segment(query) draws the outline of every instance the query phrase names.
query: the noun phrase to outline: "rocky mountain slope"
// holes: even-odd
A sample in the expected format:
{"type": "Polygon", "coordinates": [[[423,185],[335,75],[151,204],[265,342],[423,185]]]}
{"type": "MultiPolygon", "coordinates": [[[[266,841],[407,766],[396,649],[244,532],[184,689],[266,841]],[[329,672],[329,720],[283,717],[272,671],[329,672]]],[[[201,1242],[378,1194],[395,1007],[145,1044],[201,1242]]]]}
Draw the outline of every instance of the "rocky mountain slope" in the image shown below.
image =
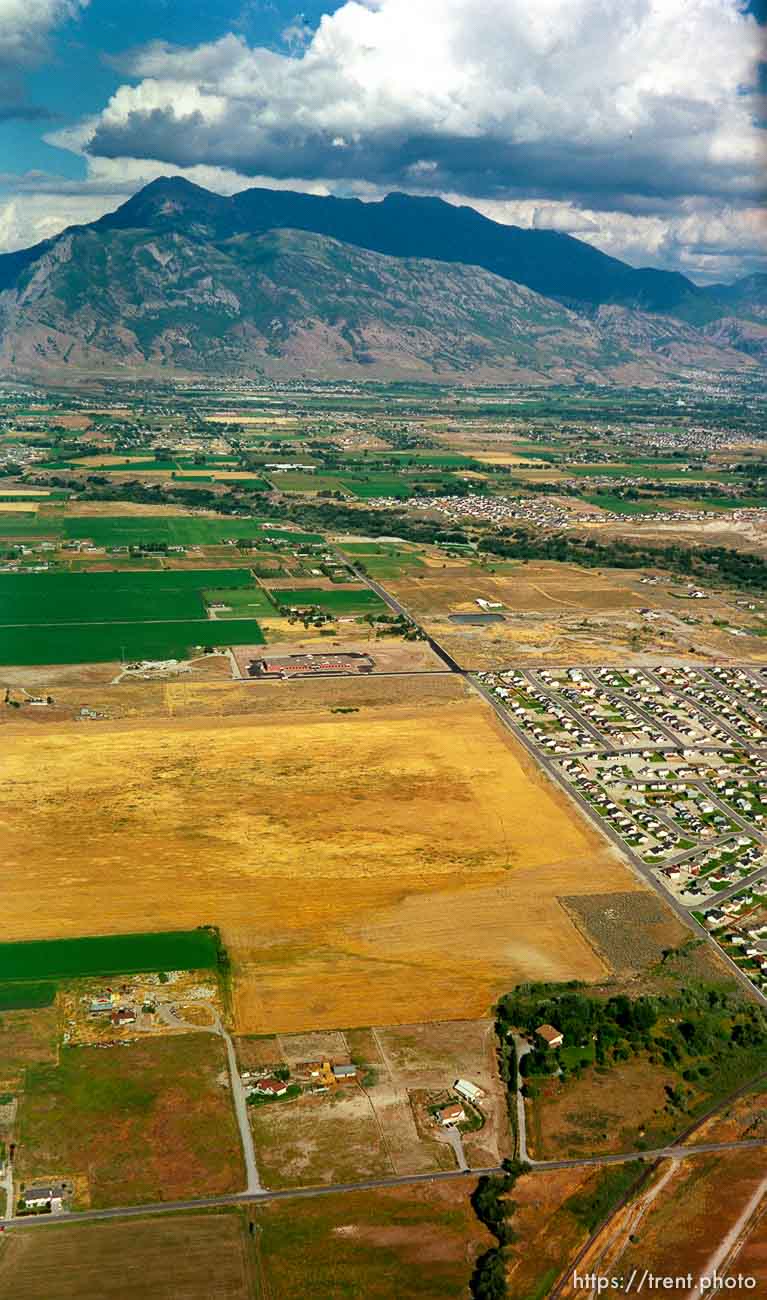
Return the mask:
{"type": "MultiPolygon", "coordinates": [[[[307,375],[323,378],[432,378],[462,382],[652,382],[702,371],[746,371],[759,365],[762,323],[753,304],[764,288],[756,283],[743,293],[722,287],[722,302],[673,276],[679,302],[706,301],[703,330],[646,302],[632,288],[633,304],[596,300],[610,259],[574,239],[570,280],[563,271],[558,282],[569,290],[594,254],[598,261],[589,301],[542,293],[486,266],[507,235],[548,235],[497,226],[467,209],[453,209],[439,201],[432,240],[420,217],[405,217],[433,201],[394,196],[380,204],[318,199],[330,207],[305,207],[307,196],[254,190],[227,200],[182,181],[158,181],[145,188],[114,213],[23,252],[0,257],[0,369],[5,374],[65,376],[93,372],[307,375]],[[363,208],[391,216],[386,252],[360,246],[363,208]],[[457,235],[447,247],[442,209],[459,214],[461,230],[482,223],[470,254],[457,235]],[[342,226],[347,239],[282,223],[303,213],[317,224],[342,226]],[[430,257],[394,255],[391,245],[437,248],[430,257]]],[[[522,258],[526,281],[559,275],[546,260],[546,241],[522,258]]],[[[638,272],[617,262],[625,289],[633,275],[649,276],[667,299],[672,291],[662,272],[638,272]]],[[[507,246],[506,267],[514,260],[507,246]]]]}

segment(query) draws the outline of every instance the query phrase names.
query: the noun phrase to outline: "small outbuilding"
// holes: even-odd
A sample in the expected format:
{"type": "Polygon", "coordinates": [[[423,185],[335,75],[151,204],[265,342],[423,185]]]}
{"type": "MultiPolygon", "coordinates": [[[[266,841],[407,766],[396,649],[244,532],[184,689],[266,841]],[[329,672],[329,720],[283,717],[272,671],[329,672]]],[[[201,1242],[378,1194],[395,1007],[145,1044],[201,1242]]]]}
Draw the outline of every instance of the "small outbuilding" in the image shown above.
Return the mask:
{"type": "Polygon", "coordinates": [[[352,1063],[347,1064],[333,1065],[332,1069],[334,1078],[337,1080],[350,1079],[356,1077],[357,1071],[357,1067],[352,1063]]]}
{"type": "Polygon", "coordinates": [[[484,1096],[483,1090],[473,1083],[467,1080],[458,1078],[454,1083],[454,1090],[461,1096],[467,1100],[475,1104],[484,1096]]]}

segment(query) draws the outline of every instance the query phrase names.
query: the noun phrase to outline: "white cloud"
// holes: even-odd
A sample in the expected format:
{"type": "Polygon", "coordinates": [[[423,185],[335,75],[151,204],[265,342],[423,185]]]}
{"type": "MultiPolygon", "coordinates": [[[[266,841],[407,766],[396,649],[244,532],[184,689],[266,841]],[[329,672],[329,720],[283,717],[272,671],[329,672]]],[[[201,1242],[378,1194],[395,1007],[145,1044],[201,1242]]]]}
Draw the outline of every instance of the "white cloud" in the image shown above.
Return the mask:
{"type": "MultiPolygon", "coordinates": [[[[680,270],[699,283],[721,279],[731,279],[752,269],[762,268],[767,250],[767,219],[761,206],[734,206],[712,200],[703,204],[688,201],[676,206],[675,214],[640,215],[627,212],[583,209],[569,202],[545,202],[525,200],[499,201],[473,200],[474,206],[494,221],[530,228],[558,230],[590,243],[607,253],[631,264],[680,270]]],[[[447,195],[452,203],[466,202],[460,195],[447,195]]]]}
{"type": "Polygon", "coordinates": [[[764,137],[752,124],[753,102],[742,90],[754,84],[760,31],[739,0],[481,0],[350,0],[323,20],[306,47],[291,55],[249,46],[235,34],[191,49],[154,43],[134,55],[130,70],[137,84],[121,85],[101,114],[92,134],[92,152],[110,155],[146,153],[173,162],[203,161],[255,173],[282,174],[285,167],[306,175],[391,182],[425,158],[458,189],[477,194],[554,186],[563,194],[600,186],[682,192],[697,181],[707,192],[743,194],[753,188],[764,137]]]}
{"type": "Polygon", "coordinates": [[[67,20],[77,16],[89,4],[89,0],[0,0],[0,64],[7,64],[16,68],[34,65],[46,54],[48,33],[56,26],[67,20]]]}
{"type": "MultiPolygon", "coordinates": [[[[121,197],[160,174],[179,174],[224,194],[255,184],[375,198],[396,187],[470,203],[495,219],[571,233],[635,264],[666,266],[705,280],[757,265],[766,248],[758,207],[764,184],[765,133],[753,121],[762,103],[753,91],[762,33],[740,0],[348,0],[310,32],[297,20],[286,33],[286,52],[251,47],[234,33],[190,49],[155,41],[121,62],[127,78],[99,114],[46,138],[85,157],[89,176],[80,188],[50,179],[47,224],[67,223],[77,191],[84,204],[115,206],[121,197]]],[[[70,15],[88,0],[0,0],[0,14],[70,15]]],[[[41,220],[29,183],[26,200],[5,223],[5,240],[24,242],[25,211],[36,234],[41,220]]]]}

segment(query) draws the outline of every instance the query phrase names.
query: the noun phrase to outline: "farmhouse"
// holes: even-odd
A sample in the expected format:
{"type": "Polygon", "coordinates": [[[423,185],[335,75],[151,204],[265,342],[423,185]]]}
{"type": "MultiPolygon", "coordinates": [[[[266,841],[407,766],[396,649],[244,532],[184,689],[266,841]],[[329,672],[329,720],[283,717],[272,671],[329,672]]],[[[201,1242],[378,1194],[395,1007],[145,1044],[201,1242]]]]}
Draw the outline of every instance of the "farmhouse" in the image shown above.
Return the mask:
{"type": "Polygon", "coordinates": [[[121,1007],[111,1013],[111,1023],[118,1026],[135,1023],[137,1017],[135,1010],[127,1007],[121,1007]]]}
{"type": "Polygon", "coordinates": [[[288,1088],[287,1082],[272,1076],[267,1076],[258,1080],[255,1085],[254,1091],[259,1094],[277,1097],[285,1095],[288,1088]]]}
{"type": "Polygon", "coordinates": [[[553,1049],[561,1047],[563,1043],[563,1034],[554,1027],[548,1024],[545,1024],[538,1027],[535,1032],[537,1037],[543,1041],[548,1049],[553,1049]]]}
{"type": "Polygon", "coordinates": [[[438,1111],[438,1115],[439,1121],[442,1126],[447,1127],[455,1125],[465,1121],[466,1115],[462,1106],[459,1102],[455,1102],[446,1106],[438,1111]]]}
{"type": "Polygon", "coordinates": [[[69,1183],[62,1181],[57,1181],[31,1186],[24,1190],[21,1195],[21,1200],[27,1208],[39,1209],[50,1205],[53,1209],[56,1205],[60,1206],[62,1199],[71,1193],[72,1189],[69,1183]]]}

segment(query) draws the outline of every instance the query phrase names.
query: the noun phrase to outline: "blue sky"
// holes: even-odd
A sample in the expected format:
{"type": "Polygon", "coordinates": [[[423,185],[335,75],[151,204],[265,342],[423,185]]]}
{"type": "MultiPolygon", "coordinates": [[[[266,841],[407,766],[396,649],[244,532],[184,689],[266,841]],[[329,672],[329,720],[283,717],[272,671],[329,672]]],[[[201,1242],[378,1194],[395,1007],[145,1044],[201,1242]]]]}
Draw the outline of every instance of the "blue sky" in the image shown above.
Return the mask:
{"type": "Polygon", "coordinates": [[[0,0],[0,251],[21,247],[111,209],[156,175],[175,172],[224,193],[259,184],[376,198],[394,188],[468,202],[496,220],[567,231],[633,263],[679,269],[702,282],[764,269],[765,98],[757,92],[766,0],[503,0],[307,0],[303,7],[275,0],[0,0]]]}

